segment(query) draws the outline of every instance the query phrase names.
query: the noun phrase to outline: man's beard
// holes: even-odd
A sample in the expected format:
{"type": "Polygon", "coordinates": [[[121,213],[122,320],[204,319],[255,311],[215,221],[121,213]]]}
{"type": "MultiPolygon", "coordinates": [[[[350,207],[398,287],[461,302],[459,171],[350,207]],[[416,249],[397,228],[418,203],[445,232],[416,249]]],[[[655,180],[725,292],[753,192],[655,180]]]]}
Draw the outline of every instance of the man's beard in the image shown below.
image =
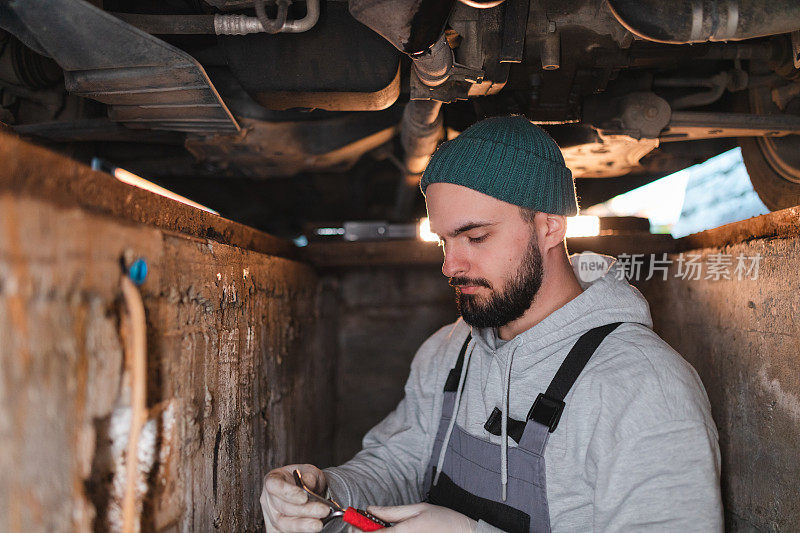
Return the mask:
{"type": "Polygon", "coordinates": [[[461,277],[454,277],[449,280],[449,284],[456,287],[456,302],[459,312],[466,323],[478,328],[493,327],[501,327],[521,317],[530,307],[542,284],[543,274],[542,260],[535,237],[532,237],[519,269],[504,285],[500,293],[494,291],[490,283],[482,278],[473,279],[461,277]],[[492,291],[489,300],[485,302],[480,302],[480,297],[475,294],[463,294],[457,285],[474,285],[486,287],[492,291]]]}

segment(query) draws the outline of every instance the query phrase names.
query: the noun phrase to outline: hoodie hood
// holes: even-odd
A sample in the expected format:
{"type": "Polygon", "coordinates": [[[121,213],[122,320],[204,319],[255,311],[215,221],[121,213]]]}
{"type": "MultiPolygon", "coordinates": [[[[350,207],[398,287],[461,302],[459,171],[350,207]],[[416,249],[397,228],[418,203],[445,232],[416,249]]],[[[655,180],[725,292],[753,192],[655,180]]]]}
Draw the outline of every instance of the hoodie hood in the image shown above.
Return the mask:
{"type": "Polygon", "coordinates": [[[541,349],[566,340],[573,340],[592,328],[614,322],[634,322],[652,328],[652,320],[647,302],[643,295],[626,281],[623,268],[610,256],[588,252],[570,255],[570,261],[583,292],[537,324],[508,341],[500,340],[496,328],[471,328],[473,337],[478,346],[502,359],[514,345],[525,346],[526,357],[512,368],[512,375],[526,370],[538,362],[551,351],[541,349]],[[599,274],[597,268],[605,268],[604,273],[599,274]]]}
{"type": "Polygon", "coordinates": [[[590,253],[570,255],[570,261],[583,292],[537,324],[508,341],[499,340],[496,328],[471,328],[472,339],[469,344],[463,366],[455,399],[454,412],[446,432],[438,460],[434,485],[437,481],[444,461],[448,443],[458,416],[465,385],[465,378],[475,350],[488,354],[495,364],[501,368],[501,440],[500,444],[501,484],[502,500],[506,500],[508,480],[508,434],[507,421],[510,411],[510,386],[513,376],[530,374],[532,367],[547,358],[566,354],[580,335],[596,327],[615,322],[636,322],[652,328],[652,321],[647,302],[640,292],[627,282],[622,269],[613,257],[590,253]]]}

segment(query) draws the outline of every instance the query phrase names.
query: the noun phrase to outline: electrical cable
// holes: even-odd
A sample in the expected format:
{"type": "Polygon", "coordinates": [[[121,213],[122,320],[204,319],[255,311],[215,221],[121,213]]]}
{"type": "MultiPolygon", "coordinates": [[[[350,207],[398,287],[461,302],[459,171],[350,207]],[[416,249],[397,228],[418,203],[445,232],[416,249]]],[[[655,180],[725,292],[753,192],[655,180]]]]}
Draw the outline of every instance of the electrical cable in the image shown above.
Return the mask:
{"type": "Polygon", "coordinates": [[[145,311],[140,291],[128,275],[123,275],[121,284],[128,320],[128,329],[125,341],[126,364],[130,378],[131,421],[126,456],[126,466],[125,489],[122,508],[123,526],[123,533],[134,533],[137,516],[136,501],[136,484],[138,477],[138,444],[142,428],[147,419],[146,402],[146,322],[145,311]]]}

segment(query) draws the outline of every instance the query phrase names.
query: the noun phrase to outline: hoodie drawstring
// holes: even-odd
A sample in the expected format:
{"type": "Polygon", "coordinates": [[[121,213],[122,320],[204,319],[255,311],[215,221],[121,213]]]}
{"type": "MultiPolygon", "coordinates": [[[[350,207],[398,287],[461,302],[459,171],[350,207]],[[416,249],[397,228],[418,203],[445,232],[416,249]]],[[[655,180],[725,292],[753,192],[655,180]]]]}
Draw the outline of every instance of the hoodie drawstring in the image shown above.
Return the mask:
{"type": "MultiPolygon", "coordinates": [[[[508,433],[507,422],[509,410],[510,376],[515,352],[522,342],[518,342],[512,349],[507,359],[504,375],[501,426],[501,476],[502,500],[507,501],[508,469],[508,433]]],[[[454,401],[453,411],[438,458],[433,484],[437,484],[441,473],[447,449],[457,418],[468,368],[472,353],[475,347],[474,337],[469,343],[462,369],[454,401]]]]}
{"type": "Polygon", "coordinates": [[[510,377],[514,354],[522,342],[518,342],[514,347],[507,358],[504,376],[503,397],[501,416],[501,477],[502,499],[505,502],[507,498],[508,472],[508,432],[507,423],[509,412],[509,405],[510,377]]]}
{"type": "Polygon", "coordinates": [[[457,417],[467,371],[472,353],[475,346],[475,340],[473,337],[469,343],[468,348],[464,362],[462,366],[459,382],[455,397],[453,411],[450,422],[447,429],[439,456],[437,464],[435,476],[433,481],[433,485],[437,485],[441,473],[448,445],[457,417]]]}

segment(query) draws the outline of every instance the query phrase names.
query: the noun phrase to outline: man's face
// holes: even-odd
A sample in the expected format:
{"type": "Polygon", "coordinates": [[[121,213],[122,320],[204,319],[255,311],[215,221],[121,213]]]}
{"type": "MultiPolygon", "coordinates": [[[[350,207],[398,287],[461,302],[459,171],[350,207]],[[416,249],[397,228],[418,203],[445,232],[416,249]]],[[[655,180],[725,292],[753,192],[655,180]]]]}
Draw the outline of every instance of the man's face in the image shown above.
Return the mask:
{"type": "Polygon", "coordinates": [[[431,231],[438,234],[444,247],[445,258],[442,269],[443,274],[450,278],[450,284],[455,287],[459,312],[468,324],[478,327],[501,327],[522,316],[532,303],[541,285],[543,275],[541,255],[531,225],[522,219],[518,207],[462,186],[437,182],[427,187],[426,196],[431,231]]]}

